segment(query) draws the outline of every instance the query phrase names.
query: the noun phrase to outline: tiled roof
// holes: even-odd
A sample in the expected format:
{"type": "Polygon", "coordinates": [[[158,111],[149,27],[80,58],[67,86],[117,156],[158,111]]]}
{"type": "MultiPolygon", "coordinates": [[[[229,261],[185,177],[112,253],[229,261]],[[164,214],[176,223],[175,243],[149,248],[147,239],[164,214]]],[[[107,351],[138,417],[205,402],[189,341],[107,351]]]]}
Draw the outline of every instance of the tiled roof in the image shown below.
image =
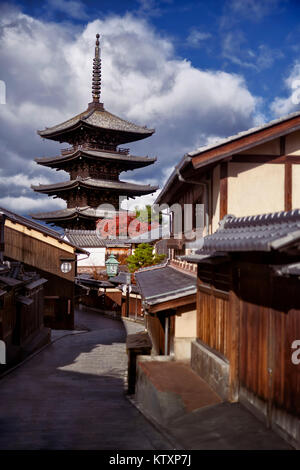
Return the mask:
{"type": "Polygon", "coordinates": [[[131,194],[146,194],[157,191],[158,186],[142,185],[120,181],[105,180],[101,180],[90,178],[85,178],[77,177],[77,180],[71,180],[59,183],[52,184],[46,185],[37,185],[39,186],[31,185],[32,189],[38,192],[52,193],[53,192],[55,193],[60,190],[68,190],[80,186],[97,189],[111,189],[115,190],[124,191],[131,194]]]}
{"type": "Polygon", "coordinates": [[[65,237],[71,242],[76,244],[77,246],[89,248],[92,247],[105,247],[105,244],[103,239],[99,236],[99,232],[95,230],[65,230],[65,237]]]}
{"type": "Polygon", "coordinates": [[[105,245],[108,247],[130,247],[131,245],[131,240],[129,239],[116,238],[114,239],[106,238],[105,241],[105,245]]]}
{"type": "Polygon", "coordinates": [[[91,150],[77,150],[69,154],[52,157],[35,158],[35,161],[39,164],[47,166],[61,166],[65,163],[79,158],[83,156],[84,157],[100,160],[110,161],[115,162],[121,162],[125,166],[138,168],[139,167],[144,167],[148,165],[152,164],[158,159],[147,157],[135,156],[124,154],[120,152],[110,152],[91,150]]]}
{"type": "Polygon", "coordinates": [[[290,211],[243,217],[235,217],[228,214],[220,223],[220,227],[214,234],[204,237],[204,241],[203,248],[195,253],[201,255],[209,253],[220,252],[268,251],[278,250],[296,242],[300,241],[300,208],[290,211]]]}
{"type": "Polygon", "coordinates": [[[145,268],[136,272],[135,277],[142,296],[148,305],[153,305],[165,301],[179,298],[187,295],[196,294],[196,277],[184,273],[166,264],[162,264],[164,265],[145,268]]]}
{"type": "Polygon", "coordinates": [[[111,278],[110,277],[110,282],[112,282],[114,284],[126,284],[127,282],[127,272],[119,272],[118,275],[111,278]]]}
{"type": "MultiPolygon", "coordinates": [[[[101,217],[107,216],[108,211],[101,210],[92,208],[88,206],[82,207],[67,208],[55,211],[51,211],[43,213],[38,213],[32,214],[33,218],[42,220],[71,219],[78,217],[91,218],[96,220],[101,217]]],[[[115,212],[112,213],[115,214],[115,212]]]]}
{"type": "Polygon", "coordinates": [[[80,285],[97,288],[97,289],[102,288],[112,288],[115,286],[110,281],[102,280],[97,280],[93,278],[85,278],[81,276],[77,276],[75,280],[75,283],[80,286],[80,285]]]}
{"type": "Polygon", "coordinates": [[[106,238],[102,238],[97,230],[75,230],[65,229],[65,236],[70,242],[74,243],[78,246],[87,248],[96,247],[114,247],[112,246],[121,247],[130,247],[131,245],[129,239],[117,239],[119,238],[112,239],[106,238]]]}
{"type": "Polygon", "coordinates": [[[93,108],[92,109],[88,109],[66,121],[57,125],[37,132],[42,137],[50,137],[56,134],[59,134],[75,128],[79,125],[86,124],[95,128],[100,129],[122,132],[141,136],[138,138],[143,138],[151,135],[156,131],[153,129],[149,129],[146,127],[142,127],[120,118],[103,109],[104,110],[93,108]]]}

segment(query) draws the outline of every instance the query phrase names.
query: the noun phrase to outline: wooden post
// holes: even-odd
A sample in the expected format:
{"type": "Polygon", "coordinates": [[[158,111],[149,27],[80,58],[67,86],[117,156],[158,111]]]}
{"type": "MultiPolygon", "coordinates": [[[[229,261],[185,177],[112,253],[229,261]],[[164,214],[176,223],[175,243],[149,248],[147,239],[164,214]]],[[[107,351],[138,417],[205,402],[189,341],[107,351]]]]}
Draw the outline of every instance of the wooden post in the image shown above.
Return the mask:
{"type": "Polygon", "coordinates": [[[129,317],[129,286],[130,285],[126,284],[126,317],[129,317]]]}
{"type": "Polygon", "coordinates": [[[228,212],[228,163],[226,162],[222,162],[220,166],[220,219],[221,221],[228,212]]]}

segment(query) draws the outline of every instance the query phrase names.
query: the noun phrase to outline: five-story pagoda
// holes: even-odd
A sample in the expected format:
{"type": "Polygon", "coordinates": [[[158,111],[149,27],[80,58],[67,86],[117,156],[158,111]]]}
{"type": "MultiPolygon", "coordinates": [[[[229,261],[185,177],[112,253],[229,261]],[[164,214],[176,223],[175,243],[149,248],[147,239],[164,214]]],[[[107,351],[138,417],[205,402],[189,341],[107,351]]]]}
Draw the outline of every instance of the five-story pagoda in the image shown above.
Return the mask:
{"type": "Polygon", "coordinates": [[[117,148],[122,144],[139,140],[150,136],[156,131],[145,127],[141,127],[118,117],[108,112],[100,101],[101,83],[101,63],[99,47],[99,33],[96,37],[95,56],[93,63],[92,94],[93,100],[85,111],[66,121],[53,127],[37,132],[41,137],[71,144],[70,149],[62,150],[60,156],[34,159],[38,164],[65,171],[70,174],[70,180],[55,184],[32,186],[35,191],[64,199],[67,204],[66,209],[50,212],[34,214],[33,218],[57,225],[64,228],[80,230],[95,230],[97,221],[102,215],[97,208],[102,204],[112,204],[117,211],[119,203],[119,196],[132,197],[153,193],[158,188],[153,186],[136,184],[120,181],[119,176],[121,172],[147,166],[154,163],[157,158],[131,156],[128,149],[117,148]]]}

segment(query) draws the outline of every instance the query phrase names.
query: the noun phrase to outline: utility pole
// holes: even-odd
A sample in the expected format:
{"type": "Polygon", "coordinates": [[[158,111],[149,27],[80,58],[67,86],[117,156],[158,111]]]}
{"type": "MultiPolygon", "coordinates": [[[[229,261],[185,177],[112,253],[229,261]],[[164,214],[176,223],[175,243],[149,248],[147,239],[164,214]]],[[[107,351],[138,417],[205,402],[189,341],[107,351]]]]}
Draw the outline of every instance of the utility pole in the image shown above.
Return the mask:
{"type": "Polygon", "coordinates": [[[129,298],[130,293],[130,289],[129,291],[131,280],[131,273],[126,273],[126,314],[125,312],[126,317],[129,317],[129,302],[130,296],[129,298]]]}

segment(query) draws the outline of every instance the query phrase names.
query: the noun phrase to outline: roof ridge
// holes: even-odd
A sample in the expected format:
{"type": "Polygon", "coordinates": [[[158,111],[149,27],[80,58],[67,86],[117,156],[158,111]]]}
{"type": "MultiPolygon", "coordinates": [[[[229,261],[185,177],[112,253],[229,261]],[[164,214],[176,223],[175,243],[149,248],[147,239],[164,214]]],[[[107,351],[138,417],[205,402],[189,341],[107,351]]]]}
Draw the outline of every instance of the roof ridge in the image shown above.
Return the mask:
{"type": "Polygon", "coordinates": [[[234,228],[242,228],[251,225],[252,227],[259,226],[272,222],[272,223],[284,223],[288,221],[300,221],[300,209],[295,209],[288,211],[281,211],[250,216],[236,217],[232,215],[226,215],[220,222],[220,227],[218,230],[234,228]]]}

